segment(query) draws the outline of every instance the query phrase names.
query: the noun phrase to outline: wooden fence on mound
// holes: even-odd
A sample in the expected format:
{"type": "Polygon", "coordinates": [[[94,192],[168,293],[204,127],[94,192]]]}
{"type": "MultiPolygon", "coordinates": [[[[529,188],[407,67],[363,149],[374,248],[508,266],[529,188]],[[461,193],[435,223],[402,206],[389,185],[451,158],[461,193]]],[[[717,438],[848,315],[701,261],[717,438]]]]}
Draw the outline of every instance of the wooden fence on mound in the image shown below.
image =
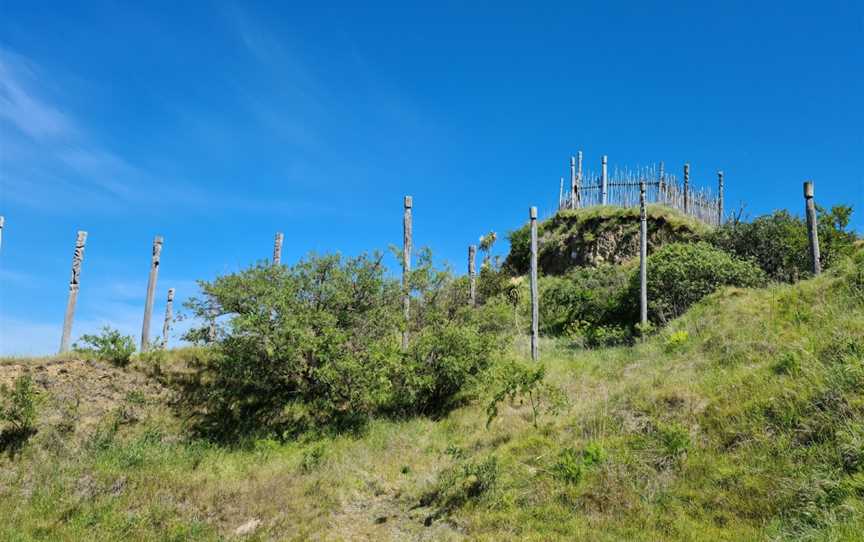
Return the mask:
{"type": "Polygon", "coordinates": [[[602,155],[600,174],[593,171],[583,172],[582,163],[582,151],[570,159],[570,187],[565,187],[564,177],[561,177],[558,210],[585,208],[600,205],[613,205],[625,207],[637,207],[640,201],[640,185],[645,184],[645,197],[647,204],[659,204],[674,208],[709,225],[716,226],[722,224],[724,213],[724,176],[722,171],[717,171],[717,189],[715,194],[708,186],[694,187],[690,178],[690,164],[683,164],[683,180],[665,172],[663,162],[645,167],[614,169],[609,173],[607,155],[602,155]]]}

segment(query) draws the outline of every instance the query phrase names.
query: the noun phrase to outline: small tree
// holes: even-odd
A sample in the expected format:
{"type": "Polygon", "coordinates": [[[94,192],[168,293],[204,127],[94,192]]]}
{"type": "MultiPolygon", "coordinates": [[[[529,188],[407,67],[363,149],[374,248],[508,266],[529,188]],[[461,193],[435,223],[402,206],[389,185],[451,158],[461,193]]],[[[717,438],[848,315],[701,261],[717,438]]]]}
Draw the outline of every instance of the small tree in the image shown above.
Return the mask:
{"type": "Polygon", "coordinates": [[[113,329],[109,326],[104,326],[99,335],[82,335],[79,340],[84,344],[75,343],[72,348],[78,353],[94,357],[99,360],[109,362],[117,366],[124,367],[129,363],[131,356],[135,351],[135,347],[133,337],[123,335],[117,330],[113,329]]]}

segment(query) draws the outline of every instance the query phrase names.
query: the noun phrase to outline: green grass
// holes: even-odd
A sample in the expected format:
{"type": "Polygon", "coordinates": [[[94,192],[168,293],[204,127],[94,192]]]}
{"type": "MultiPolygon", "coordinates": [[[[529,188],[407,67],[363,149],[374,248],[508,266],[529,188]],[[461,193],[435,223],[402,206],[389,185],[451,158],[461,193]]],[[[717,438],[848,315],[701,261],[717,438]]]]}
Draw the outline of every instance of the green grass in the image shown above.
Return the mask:
{"type": "MultiPolygon", "coordinates": [[[[17,458],[0,458],[0,538],[10,540],[231,540],[235,528],[256,517],[262,522],[250,540],[458,540],[860,540],[864,522],[864,255],[855,262],[811,281],[759,290],[728,289],[708,297],[660,333],[635,347],[584,351],[555,340],[540,344],[548,382],[565,390],[570,405],[558,415],[542,414],[535,428],[528,404],[506,403],[487,429],[485,405],[491,390],[479,390],[473,401],[442,419],[374,420],[360,435],[316,435],[285,443],[261,439],[230,449],[190,439],[173,411],[148,395],[129,394],[91,430],[66,430],[46,421],[17,458]]],[[[59,407],[44,396],[39,404],[44,418],[59,407]]]]}

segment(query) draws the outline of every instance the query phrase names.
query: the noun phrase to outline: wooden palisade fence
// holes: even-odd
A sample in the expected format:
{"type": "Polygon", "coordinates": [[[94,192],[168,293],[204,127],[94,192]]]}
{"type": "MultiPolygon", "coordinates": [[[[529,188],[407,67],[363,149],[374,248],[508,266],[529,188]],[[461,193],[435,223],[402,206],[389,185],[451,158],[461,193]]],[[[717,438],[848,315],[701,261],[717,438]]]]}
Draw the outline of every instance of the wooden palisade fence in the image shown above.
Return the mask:
{"type": "Polygon", "coordinates": [[[570,172],[571,180],[569,190],[565,190],[563,181],[559,193],[558,210],[584,208],[600,205],[613,205],[625,207],[634,207],[639,205],[641,194],[641,183],[645,183],[645,196],[646,204],[659,204],[674,208],[707,224],[716,226],[723,222],[723,199],[724,181],[722,172],[718,172],[718,184],[716,193],[707,187],[695,188],[690,183],[690,164],[685,164],[683,170],[683,181],[679,182],[675,176],[666,173],[662,162],[656,166],[641,167],[633,169],[620,169],[616,168],[609,172],[607,155],[601,157],[601,167],[599,175],[592,172],[583,173],[582,166],[582,151],[570,159],[570,172]]]}

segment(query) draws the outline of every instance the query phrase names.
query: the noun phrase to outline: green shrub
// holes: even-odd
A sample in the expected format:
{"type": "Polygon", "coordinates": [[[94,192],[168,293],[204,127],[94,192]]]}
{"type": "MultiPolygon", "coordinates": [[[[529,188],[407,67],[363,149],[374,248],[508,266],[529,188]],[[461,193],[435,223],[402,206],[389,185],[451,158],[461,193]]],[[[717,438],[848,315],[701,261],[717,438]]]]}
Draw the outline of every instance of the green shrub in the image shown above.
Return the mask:
{"type": "Polygon", "coordinates": [[[564,448],[559,454],[558,458],[551,470],[554,477],[570,484],[577,484],[588,470],[604,461],[606,457],[606,452],[598,443],[589,443],[582,451],[571,447],[564,448]]]}
{"type": "Polygon", "coordinates": [[[0,384],[0,452],[8,451],[10,456],[15,454],[35,432],[34,426],[36,410],[36,392],[33,388],[30,376],[25,374],[16,378],[12,389],[7,388],[6,384],[0,384]]]}
{"type": "MultiPolygon", "coordinates": [[[[648,301],[649,317],[653,322],[664,323],[679,316],[693,304],[705,296],[724,286],[755,287],[764,285],[767,280],[764,273],[753,263],[737,259],[727,253],[704,242],[690,244],[678,243],[669,244],[662,247],[648,258],[648,301]]],[[[627,301],[635,309],[639,294],[639,274],[634,272],[631,278],[627,301]]]]}
{"type": "MultiPolygon", "coordinates": [[[[769,215],[761,216],[750,222],[735,220],[714,231],[707,239],[710,243],[740,258],[753,261],[772,279],[785,282],[793,282],[811,276],[811,264],[806,223],[804,219],[794,216],[784,209],[769,215]]],[[[853,209],[847,206],[835,206],[829,211],[818,206],[818,228],[822,269],[833,267],[844,255],[850,254],[856,235],[846,230],[853,209]]]]}
{"type": "Polygon", "coordinates": [[[621,297],[627,292],[629,275],[626,267],[608,265],[576,268],[563,276],[543,276],[539,281],[541,333],[552,335],[560,335],[565,333],[571,325],[578,322],[582,327],[617,325],[626,322],[626,316],[621,309],[621,297]]]}
{"type": "Polygon", "coordinates": [[[528,401],[531,408],[532,420],[533,425],[537,428],[539,416],[543,413],[556,414],[567,405],[566,396],[561,389],[544,381],[546,374],[544,365],[527,365],[515,362],[502,363],[494,377],[495,390],[486,410],[488,427],[498,415],[498,405],[505,400],[514,401],[518,398],[528,401]]]}
{"type": "Polygon", "coordinates": [[[469,308],[465,281],[432,267],[430,252],[421,250],[417,268],[410,276],[412,295],[409,349],[401,353],[400,337],[404,324],[401,314],[401,284],[387,275],[380,254],[346,259],[338,255],[314,256],[293,266],[261,265],[202,284],[203,299],[191,299],[186,305],[205,322],[214,303],[221,317],[215,350],[218,354],[208,364],[205,384],[187,396],[199,415],[200,428],[216,438],[232,438],[251,431],[287,435],[306,428],[349,428],[365,422],[372,414],[434,412],[448,407],[450,400],[477,376],[507,344],[502,335],[509,326],[509,309],[500,303],[489,303],[477,309],[469,308]]]}
{"type": "Polygon", "coordinates": [[[100,335],[82,335],[79,340],[83,345],[76,342],[73,346],[74,350],[81,354],[92,356],[101,361],[105,361],[121,367],[127,366],[135,350],[134,341],[131,336],[124,336],[117,330],[113,329],[109,326],[104,326],[100,335]]]}
{"type": "Polygon", "coordinates": [[[27,433],[32,431],[35,418],[35,401],[36,393],[32,386],[31,376],[24,374],[15,379],[13,388],[9,389],[6,384],[0,384],[0,421],[10,426],[13,433],[27,433]]]}

